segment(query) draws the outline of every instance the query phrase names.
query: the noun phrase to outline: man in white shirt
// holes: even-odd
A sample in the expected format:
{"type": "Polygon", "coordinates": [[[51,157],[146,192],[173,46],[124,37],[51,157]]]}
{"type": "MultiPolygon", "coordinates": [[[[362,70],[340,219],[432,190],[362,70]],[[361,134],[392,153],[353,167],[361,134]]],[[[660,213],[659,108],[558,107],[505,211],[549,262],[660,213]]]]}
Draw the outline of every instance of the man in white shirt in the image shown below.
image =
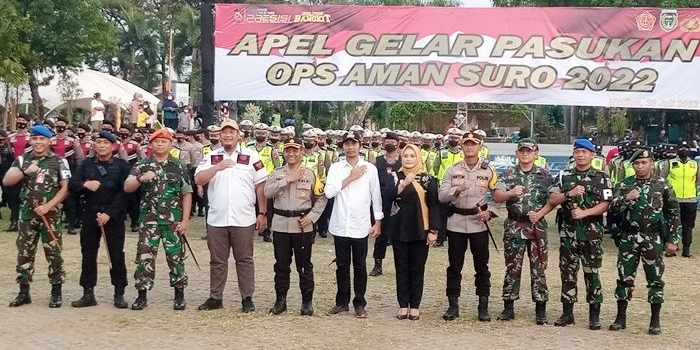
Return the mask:
{"type": "Polygon", "coordinates": [[[343,138],[343,150],[345,154],[345,159],[331,165],[328,173],[325,191],[327,198],[335,198],[328,231],[334,236],[334,242],[337,268],[336,273],[337,291],[335,305],[326,313],[332,315],[349,311],[350,293],[350,270],[351,256],[354,274],[354,285],[355,297],[353,301],[356,318],[367,318],[365,294],[367,283],[366,259],[368,250],[368,234],[377,237],[381,231],[381,219],[383,219],[382,204],[379,181],[376,166],[360,158],[361,136],[360,132],[347,132],[343,138]],[[373,225],[371,213],[375,220],[373,225]]]}
{"type": "Polygon", "coordinates": [[[91,116],[90,120],[92,125],[93,130],[99,131],[101,129],[101,125],[104,120],[104,113],[105,107],[101,100],[101,94],[98,92],[94,94],[94,98],[91,102],[91,116]]]}
{"type": "Polygon", "coordinates": [[[255,284],[255,273],[253,256],[254,248],[253,243],[255,230],[264,229],[267,225],[266,213],[267,209],[267,201],[264,195],[264,185],[267,178],[267,172],[257,152],[239,145],[239,126],[234,120],[228,119],[220,125],[221,143],[222,147],[212,151],[201,161],[195,172],[195,183],[199,186],[208,185],[209,208],[207,218],[207,244],[210,251],[210,298],[200,305],[198,310],[210,310],[222,308],[223,293],[227,278],[229,253],[233,250],[240,293],[242,298],[242,311],[246,313],[254,311],[255,307],[252,300],[255,284]],[[256,216],[255,207],[256,200],[259,204],[260,211],[256,216]]]}

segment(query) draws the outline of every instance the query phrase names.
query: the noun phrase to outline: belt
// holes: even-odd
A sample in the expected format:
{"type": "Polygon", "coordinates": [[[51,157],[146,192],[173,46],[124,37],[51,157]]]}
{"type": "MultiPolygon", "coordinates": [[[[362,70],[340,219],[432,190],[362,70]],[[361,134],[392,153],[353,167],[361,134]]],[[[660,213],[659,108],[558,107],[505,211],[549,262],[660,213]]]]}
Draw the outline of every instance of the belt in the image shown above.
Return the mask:
{"type": "Polygon", "coordinates": [[[311,210],[311,208],[302,210],[283,210],[275,208],[273,208],[273,213],[284,217],[302,217],[308,214],[311,210]]]}
{"type": "Polygon", "coordinates": [[[458,208],[450,204],[449,207],[448,212],[448,216],[451,216],[455,214],[466,215],[475,215],[482,211],[486,210],[488,208],[487,204],[477,207],[466,209],[462,208],[458,208]]]}
{"type": "Polygon", "coordinates": [[[525,215],[517,213],[513,213],[509,212],[507,217],[508,217],[509,220],[517,222],[525,222],[530,223],[530,219],[528,215],[525,215]]]}

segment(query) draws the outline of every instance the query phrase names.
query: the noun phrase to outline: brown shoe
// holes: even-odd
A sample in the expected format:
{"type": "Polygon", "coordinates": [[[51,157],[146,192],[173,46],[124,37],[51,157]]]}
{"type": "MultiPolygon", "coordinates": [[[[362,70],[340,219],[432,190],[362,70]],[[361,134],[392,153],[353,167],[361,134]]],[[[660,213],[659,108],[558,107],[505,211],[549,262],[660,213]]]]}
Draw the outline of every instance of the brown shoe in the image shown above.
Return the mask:
{"type": "Polygon", "coordinates": [[[350,311],[348,305],[340,306],[342,305],[335,305],[327,311],[327,315],[335,315],[341,313],[350,311]]]}
{"type": "Polygon", "coordinates": [[[365,306],[359,306],[359,305],[354,307],[355,314],[356,318],[368,318],[368,314],[364,307],[365,306]]]}

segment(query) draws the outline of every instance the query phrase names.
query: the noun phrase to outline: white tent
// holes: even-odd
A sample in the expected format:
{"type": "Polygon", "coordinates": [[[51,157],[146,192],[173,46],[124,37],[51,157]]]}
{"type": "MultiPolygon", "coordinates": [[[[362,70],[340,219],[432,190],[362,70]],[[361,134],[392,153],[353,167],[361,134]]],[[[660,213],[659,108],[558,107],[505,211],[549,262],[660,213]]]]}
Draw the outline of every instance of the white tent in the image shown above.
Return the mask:
{"type": "MultiPolygon", "coordinates": [[[[153,109],[161,102],[157,97],[145,90],[133,84],[121,79],[108,74],[89,69],[85,69],[80,71],[68,73],[68,79],[72,79],[77,83],[79,95],[73,107],[89,110],[93,95],[97,92],[101,93],[103,103],[107,104],[109,103],[114,104],[126,109],[131,102],[135,93],[139,93],[143,96],[143,100],[150,102],[153,109]]],[[[59,74],[55,75],[48,85],[39,87],[39,92],[49,113],[65,104],[61,95],[59,87],[59,81],[64,78],[59,74]]],[[[32,102],[29,90],[21,94],[20,103],[30,103],[32,102]]],[[[47,75],[37,77],[41,80],[47,75]]]]}

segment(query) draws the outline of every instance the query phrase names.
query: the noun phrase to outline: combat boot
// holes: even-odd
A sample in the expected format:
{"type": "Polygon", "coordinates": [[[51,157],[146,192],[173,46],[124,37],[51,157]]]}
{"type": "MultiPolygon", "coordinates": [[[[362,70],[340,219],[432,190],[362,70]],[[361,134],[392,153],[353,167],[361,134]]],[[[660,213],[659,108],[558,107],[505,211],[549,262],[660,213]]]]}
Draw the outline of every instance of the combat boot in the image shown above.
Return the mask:
{"type": "Polygon", "coordinates": [[[28,284],[20,284],[20,290],[18,294],[14,300],[9,303],[9,307],[17,307],[28,304],[31,304],[31,297],[29,293],[30,289],[30,285],[28,284]]]}
{"type": "Polygon", "coordinates": [[[438,236],[434,245],[434,247],[442,247],[447,238],[446,236],[438,235],[438,236]]]}
{"type": "Polygon", "coordinates": [[[375,259],[374,258],[375,264],[372,270],[369,272],[369,276],[375,277],[383,274],[382,267],[382,259],[375,259]]]}
{"type": "Polygon", "coordinates": [[[617,300],[617,313],[614,323],[609,326],[609,330],[613,331],[617,331],[626,329],[626,312],[628,304],[627,300],[617,300]]]}
{"type": "Polygon", "coordinates": [[[571,325],[575,325],[575,321],[573,312],[573,308],[574,304],[565,302],[563,304],[563,313],[560,318],[559,318],[554,322],[554,326],[562,327],[564,326],[571,325]]]}
{"type": "Polygon", "coordinates": [[[71,302],[71,306],[77,308],[88,307],[97,305],[97,303],[94,294],[94,289],[92,288],[84,288],[84,291],[83,296],[79,299],[75,301],[71,302]]]}
{"type": "Polygon", "coordinates": [[[448,297],[448,304],[449,304],[448,308],[444,314],[443,317],[444,320],[449,321],[453,320],[459,317],[459,304],[458,302],[459,298],[457,297],[448,297]]]}
{"type": "Polygon", "coordinates": [[[312,316],[314,312],[314,311],[312,304],[313,294],[312,292],[310,293],[302,293],[302,303],[300,313],[304,316],[312,316]]]}
{"type": "Polygon", "coordinates": [[[269,312],[274,315],[278,315],[283,313],[287,311],[286,294],[287,293],[277,293],[276,300],[275,304],[273,306],[270,310],[269,312]]]}
{"type": "Polygon", "coordinates": [[[114,298],[114,306],[117,308],[121,309],[128,308],[128,303],[125,301],[124,296],[124,287],[115,287],[114,298]]]}
{"type": "Polygon", "coordinates": [[[50,308],[58,308],[62,306],[62,285],[60,284],[52,284],[51,295],[49,305],[50,308]]]}
{"type": "Polygon", "coordinates": [[[684,244],[682,250],[682,256],[688,258],[692,258],[693,256],[693,255],[690,251],[690,244],[684,244]]]}
{"type": "Polygon", "coordinates": [[[660,317],[660,312],[662,304],[658,303],[659,304],[651,304],[651,319],[649,328],[648,333],[651,335],[657,335],[661,334],[660,317]]]}
{"type": "Polygon", "coordinates": [[[478,311],[478,320],[482,322],[490,322],[491,320],[488,309],[488,296],[479,296],[478,311]]]}
{"type": "Polygon", "coordinates": [[[12,221],[10,225],[5,231],[10,232],[17,232],[18,230],[18,226],[16,221],[12,221]]]}
{"type": "Polygon", "coordinates": [[[174,310],[184,310],[186,307],[186,303],[184,295],[184,288],[176,287],[175,290],[174,294],[173,307],[174,310]]]}
{"type": "Polygon", "coordinates": [[[147,290],[138,290],[138,296],[137,298],[132,305],[132,310],[144,310],[142,309],[148,306],[147,299],[147,290]]]}
{"type": "Polygon", "coordinates": [[[498,320],[505,321],[512,320],[515,318],[514,309],[514,301],[512,300],[504,300],[504,309],[501,314],[497,317],[498,320]]]}
{"type": "Polygon", "coordinates": [[[546,314],[546,302],[544,301],[537,301],[535,306],[536,324],[539,325],[544,325],[548,324],[548,320],[546,314]]]}
{"type": "Polygon", "coordinates": [[[601,328],[600,317],[600,307],[601,307],[600,303],[592,303],[594,304],[589,304],[589,329],[592,330],[600,330],[601,328]]]}

